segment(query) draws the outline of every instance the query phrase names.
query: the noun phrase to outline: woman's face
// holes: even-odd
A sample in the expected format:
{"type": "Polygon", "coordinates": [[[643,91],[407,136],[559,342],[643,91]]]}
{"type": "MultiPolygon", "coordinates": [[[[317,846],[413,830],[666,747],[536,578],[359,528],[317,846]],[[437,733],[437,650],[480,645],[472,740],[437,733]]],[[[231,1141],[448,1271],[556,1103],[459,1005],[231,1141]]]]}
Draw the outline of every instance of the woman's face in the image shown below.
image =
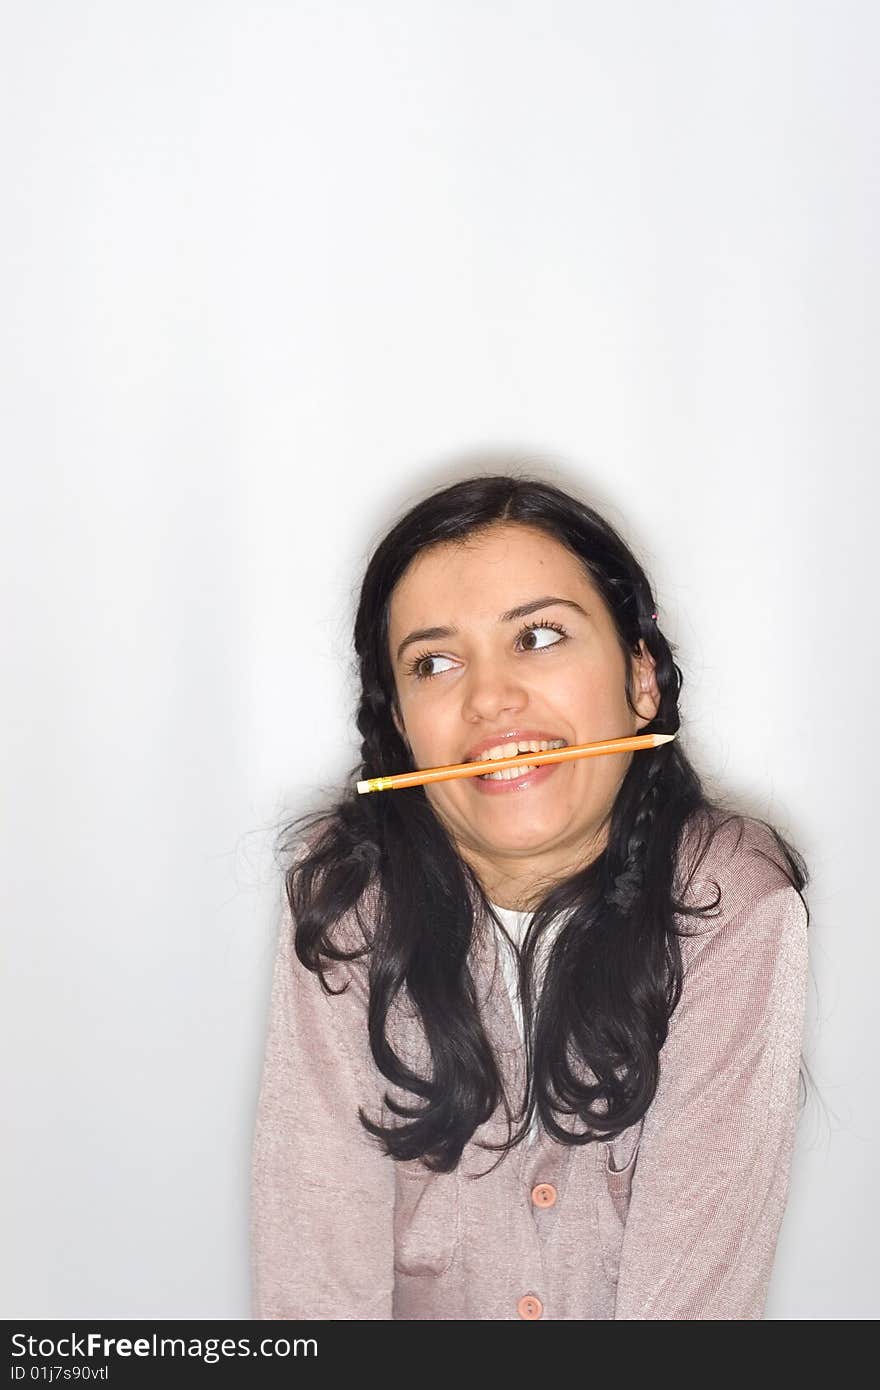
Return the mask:
{"type": "MultiPolygon", "coordinates": [[[[547,534],[521,524],[499,523],[480,538],[432,547],[412,563],[391,595],[390,655],[402,718],[394,722],[412,750],[414,765],[421,768],[463,762],[520,736],[577,744],[635,734],[654,718],[660,703],[652,658],[641,642],[639,656],[632,656],[635,715],[625,697],[626,664],[607,606],[574,555],[547,534]],[[411,639],[414,633],[439,628],[448,631],[411,639]]],[[[511,785],[465,777],[426,785],[423,790],[466,861],[473,867],[491,900],[503,906],[526,906],[539,882],[543,888],[591,862],[606,844],[608,820],[618,791],[635,752],[576,759],[541,767],[540,774],[511,785]]]]}

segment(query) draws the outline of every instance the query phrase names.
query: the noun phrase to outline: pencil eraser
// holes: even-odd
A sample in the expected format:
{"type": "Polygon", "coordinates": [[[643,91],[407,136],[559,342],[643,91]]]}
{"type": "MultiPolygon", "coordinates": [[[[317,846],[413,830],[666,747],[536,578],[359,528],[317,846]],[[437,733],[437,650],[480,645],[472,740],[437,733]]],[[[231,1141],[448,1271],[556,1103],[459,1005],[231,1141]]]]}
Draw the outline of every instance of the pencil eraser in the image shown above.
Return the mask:
{"type": "Polygon", "coordinates": [[[368,792],[369,788],[369,780],[363,780],[356,783],[358,793],[364,793],[368,792]]]}

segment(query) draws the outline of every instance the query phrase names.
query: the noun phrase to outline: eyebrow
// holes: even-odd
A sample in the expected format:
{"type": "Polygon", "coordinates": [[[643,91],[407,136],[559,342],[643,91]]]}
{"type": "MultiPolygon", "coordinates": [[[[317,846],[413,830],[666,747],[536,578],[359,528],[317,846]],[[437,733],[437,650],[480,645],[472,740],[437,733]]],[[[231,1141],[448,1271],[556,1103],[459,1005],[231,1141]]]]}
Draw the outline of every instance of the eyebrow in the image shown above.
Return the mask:
{"type": "MultiPolygon", "coordinates": [[[[498,623],[508,623],[543,608],[554,605],[561,605],[569,607],[579,612],[587,618],[590,614],[578,603],[572,600],[556,596],[545,596],[517,606],[499,615],[498,623]]],[[[406,647],[416,642],[450,637],[458,634],[459,629],[455,627],[442,627],[438,626],[414,630],[400,643],[397,652],[397,660],[399,661],[406,647]]]]}

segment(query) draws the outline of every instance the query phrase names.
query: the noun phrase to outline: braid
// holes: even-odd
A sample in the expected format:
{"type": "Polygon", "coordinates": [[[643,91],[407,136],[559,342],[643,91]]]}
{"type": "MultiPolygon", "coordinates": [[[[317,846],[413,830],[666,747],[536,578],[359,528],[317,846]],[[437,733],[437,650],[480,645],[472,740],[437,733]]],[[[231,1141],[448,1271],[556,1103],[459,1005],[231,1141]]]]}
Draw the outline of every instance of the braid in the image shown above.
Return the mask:
{"type": "MultiPolygon", "coordinates": [[[[338,818],[348,830],[347,858],[372,870],[380,861],[384,839],[383,827],[390,807],[382,796],[358,798],[349,795],[348,801],[341,804],[338,810],[338,818]]],[[[360,752],[361,761],[354,770],[358,777],[376,775],[375,770],[384,768],[389,758],[385,750],[389,739],[387,728],[386,697],[379,687],[367,686],[366,681],[356,718],[357,727],[362,737],[360,752]]]]}
{"type": "Polygon", "coordinates": [[[644,885],[645,856],[654,816],[659,806],[665,764],[664,749],[657,749],[651,758],[638,806],[627,841],[626,857],[622,867],[614,876],[612,885],[607,894],[606,902],[617,907],[624,916],[630,912],[642,893],[644,885]]]}

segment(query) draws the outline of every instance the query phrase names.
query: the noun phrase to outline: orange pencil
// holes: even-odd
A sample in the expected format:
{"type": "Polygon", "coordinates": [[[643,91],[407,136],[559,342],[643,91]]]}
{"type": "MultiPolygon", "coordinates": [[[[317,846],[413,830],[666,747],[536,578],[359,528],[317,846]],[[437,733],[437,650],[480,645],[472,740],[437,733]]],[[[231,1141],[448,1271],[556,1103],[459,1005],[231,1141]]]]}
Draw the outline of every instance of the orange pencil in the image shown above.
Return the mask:
{"type": "Polygon", "coordinates": [[[358,793],[399,789],[462,777],[471,777],[521,764],[535,765],[565,761],[570,759],[655,748],[674,739],[676,734],[656,734],[638,735],[515,755],[507,758],[482,760],[415,771],[410,773],[370,778],[357,783],[358,793]]]}

